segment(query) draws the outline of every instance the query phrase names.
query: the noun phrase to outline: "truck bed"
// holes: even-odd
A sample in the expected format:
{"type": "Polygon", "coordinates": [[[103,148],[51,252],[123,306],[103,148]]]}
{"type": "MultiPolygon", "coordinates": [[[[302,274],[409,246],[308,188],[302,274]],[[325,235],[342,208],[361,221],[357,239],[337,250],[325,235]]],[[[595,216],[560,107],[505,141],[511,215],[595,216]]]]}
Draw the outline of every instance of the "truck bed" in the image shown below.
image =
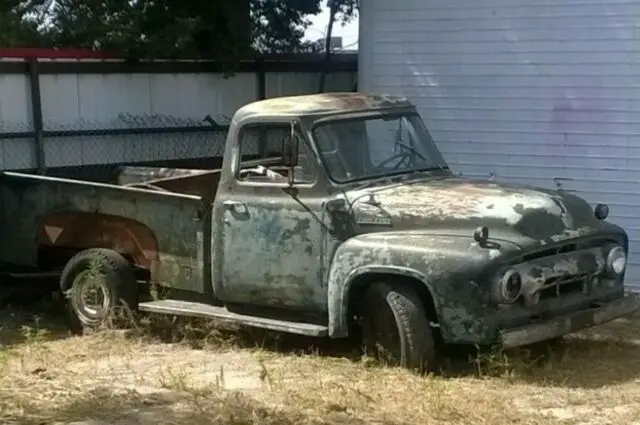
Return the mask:
{"type": "MultiPolygon", "coordinates": [[[[200,293],[212,293],[212,287],[202,282],[210,282],[211,240],[211,211],[223,170],[179,169],[128,166],[121,168],[117,178],[118,184],[112,184],[12,172],[0,172],[0,264],[7,269],[19,269],[21,274],[28,273],[46,274],[61,269],[74,254],[85,249],[99,247],[114,249],[126,256],[153,281],[161,284],[166,282],[178,290],[200,293]]],[[[242,166],[277,162],[279,158],[243,161],[242,166]]]]}
{"type": "Polygon", "coordinates": [[[211,205],[220,175],[216,170],[190,176],[197,181],[182,182],[186,193],[171,192],[181,183],[165,182],[166,190],[114,185],[9,172],[0,173],[0,263],[47,272],[61,269],[71,256],[84,249],[98,247],[115,249],[131,259],[136,265],[150,274],[150,278],[159,283],[170,282],[179,289],[204,293],[211,291],[202,283],[208,281],[204,275],[210,257],[210,236],[211,205]],[[192,195],[198,191],[205,196],[192,195]]]}

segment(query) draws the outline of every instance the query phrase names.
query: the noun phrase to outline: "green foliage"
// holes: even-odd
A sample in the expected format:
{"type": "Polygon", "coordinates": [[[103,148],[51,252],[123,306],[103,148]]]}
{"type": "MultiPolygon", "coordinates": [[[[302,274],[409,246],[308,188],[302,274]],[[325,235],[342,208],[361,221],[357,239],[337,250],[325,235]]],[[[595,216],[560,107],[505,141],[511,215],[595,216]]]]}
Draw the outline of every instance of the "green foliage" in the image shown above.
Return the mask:
{"type": "MultiPolygon", "coordinates": [[[[67,47],[98,49],[131,58],[212,58],[232,61],[256,51],[267,53],[309,51],[310,45],[301,40],[309,23],[308,16],[319,13],[323,0],[89,0],[5,0],[0,4],[0,46],[67,47]]],[[[335,3],[337,20],[346,21],[352,17],[358,0],[328,0],[335,3]]]]}
{"type": "Polygon", "coordinates": [[[302,40],[305,30],[310,25],[306,15],[313,15],[320,12],[320,0],[252,0],[251,5],[252,33],[253,46],[256,50],[269,53],[282,52],[288,52],[292,53],[304,50],[302,40]]]}
{"type": "Polygon", "coordinates": [[[4,0],[0,2],[0,46],[13,46],[17,47],[38,46],[44,47],[50,45],[42,36],[38,29],[40,20],[43,19],[43,8],[46,9],[49,0],[31,0],[27,1],[13,0],[4,0]]]}
{"type": "Polygon", "coordinates": [[[338,22],[345,24],[351,21],[354,17],[359,5],[359,0],[327,0],[327,5],[330,10],[334,14],[333,18],[338,22]]]}

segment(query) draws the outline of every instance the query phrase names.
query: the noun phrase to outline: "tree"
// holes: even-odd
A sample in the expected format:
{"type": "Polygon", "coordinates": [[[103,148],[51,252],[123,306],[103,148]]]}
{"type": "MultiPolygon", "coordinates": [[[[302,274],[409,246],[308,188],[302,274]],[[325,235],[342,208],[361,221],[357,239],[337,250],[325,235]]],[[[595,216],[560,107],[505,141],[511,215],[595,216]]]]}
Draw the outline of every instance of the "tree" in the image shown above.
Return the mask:
{"type": "Polygon", "coordinates": [[[359,5],[358,0],[327,0],[327,5],[329,8],[329,20],[327,28],[327,32],[325,37],[324,54],[324,66],[321,71],[319,85],[319,91],[320,93],[324,92],[328,66],[331,59],[331,41],[334,25],[337,20],[344,25],[351,21],[354,17],[359,5]]]}
{"type": "Polygon", "coordinates": [[[253,50],[264,52],[296,52],[303,49],[302,37],[309,22],[306,15],[319,13],[319,0],[180,0],[56,0],[52,10],[48,34],[56,45],[63,47],[71,46],[75,47],[98,48],[133,57],[201,57],[222,59],[248,55],[253,50]]]}
{"type": "Polygon", "coordinates": [[[251,5],[251,17],[253,24],[253,46],[255,50],[264,53],[286,52],[294,53],[308,50],[307,45],[302,41],[305,31],[310,24],[307,15],[314,15],[319,13],[321,0],[252,0],[251,5]]]}
{"type": "MultiPolygon", "coordinates": [[[[130,58],[212,58],[232,61],[240,57],[246,57],[255,51],[264,53],[285,52],[292,53],[313,50],[313,44],[303,42],[304,33],[310,22],[307,16],[319,13],[321,0],[62,0],[5,0],[0,7],[0,46],[48,46],[99,49],[130,58]]],[[[346,18],[354,0],[340,0],[339,12],[346,18]]]]}
{"type": "Polygon", "coordinates": [[[49,0],[32,0],[27,2],[19,0],[5,0],[0,3],[0,46],[24,47],[31,46],[43,46],[48,44],[46,40],[39,31],[39,24],[44,17],[43,12],[49,5],[49,0]]]}
{"type": "Polygon", "coordinates": [[[56,0],[51,14],[50,25],[46,32],[58,47],[79,47],[104,50],[119,55],[138,58],[151,57],[161,58],[184,57],[217,56],[216,47],[229,45],[226,37],[230,30],[219,23],[216,15],[224,1],[210,2],[195,16],[196,5],[203,6],[204,1],[196,0],[183,1],[171,0],[56,0]],[[216,40],[205,31],[205,24],[217,32],[220,40],[216,40]]]}

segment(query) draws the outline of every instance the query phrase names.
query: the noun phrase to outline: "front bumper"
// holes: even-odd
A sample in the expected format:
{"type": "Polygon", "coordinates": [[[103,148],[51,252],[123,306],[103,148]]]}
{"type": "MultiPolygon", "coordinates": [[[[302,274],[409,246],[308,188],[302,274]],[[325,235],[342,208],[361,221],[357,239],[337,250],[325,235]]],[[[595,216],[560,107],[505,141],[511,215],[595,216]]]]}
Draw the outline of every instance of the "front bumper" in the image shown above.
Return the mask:
{"type": "Polygon", "coordinates": [[[608,322],[617,318],[631,314],[640,309],[640,294],[628,294],[613,301],[602,303],[595,303],[592,307],[562,315],[537,323],[516,328],[501,330],[499,336],[501,345],[505,348],[517,347],[551,339],[596,325],[608,322]]]}

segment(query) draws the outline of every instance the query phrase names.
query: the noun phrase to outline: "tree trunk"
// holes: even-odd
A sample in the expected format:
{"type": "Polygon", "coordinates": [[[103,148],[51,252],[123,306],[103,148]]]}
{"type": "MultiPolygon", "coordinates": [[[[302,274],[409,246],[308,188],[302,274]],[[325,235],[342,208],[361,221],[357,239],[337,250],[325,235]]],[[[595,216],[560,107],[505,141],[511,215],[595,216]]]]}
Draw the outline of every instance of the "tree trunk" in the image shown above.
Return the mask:
{"type": "Polygon", "coordinates": [[[324,93],[326,78],[331,60],[331,41],[333,28],[335,20],[335,16],[337,12],[336,1],[334,0],[329,0],[328,2],[330,7],[329,20],[327,32],[325,38],[325,47],[324,58],[321,71],[319,85],[319,93],[324,93]]]}

